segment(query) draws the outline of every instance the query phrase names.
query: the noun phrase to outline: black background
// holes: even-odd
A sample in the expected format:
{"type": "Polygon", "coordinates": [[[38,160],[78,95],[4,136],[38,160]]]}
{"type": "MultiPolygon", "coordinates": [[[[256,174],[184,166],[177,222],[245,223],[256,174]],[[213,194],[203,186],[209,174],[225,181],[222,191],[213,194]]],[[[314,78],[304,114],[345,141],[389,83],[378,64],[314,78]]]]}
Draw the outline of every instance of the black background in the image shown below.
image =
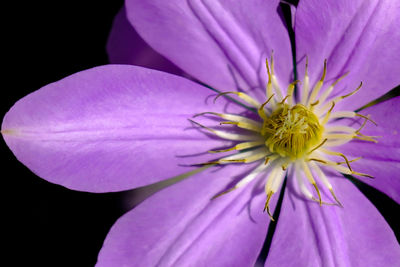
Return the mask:
{"type": "MultiPolygon", "coordinates": [[[[71,191],[57,185],[48,183],[33,174],[15,158],[4,142],[0,140],[1,157],[2,209],[3,234],[1,240],[6,249],[2,249],[2,261],[5,265],[8,259],[11,266],[93,266],[106,234],[117,218],[123,214],[119,199],[123,193],[95,194],[71,191]]],[[[3,49],[1,59],[1,118],[17,100],[49,83],[84,69],[108,63],[105,47],[114,16],[123,5],[123,0],[95,1],[76,0],[60,1],[10,1],[4,6],[2,2],[2,32],[1,37],[3,49]]]]}
{"type": "MultiPolygon", "coordinates": [[[[17,160],[2,140],[0,147],[1,151],[2,207],[3,237],[1,242],[7,246],[2,261],[11,260],[13,266],[93,266],[106,234],[117,218],[123,214],[124,210],[121,206],[121,199],[126,193],[95,194],[72,191],[44,181],[33,174],[17,160]]],[[[3,47],[1,78],[1,117],[19,99],[47,84],[84,69],[108,63],[105,47],[114,16],[123,5],[123,0],[95,1],[69,0],[71,1],[28,1],[24,3],[14,1],[3,6],[2,30],[2,42],[3,47]]],[[[394,229],[399,228],[399,207],[387,197],[366,186],[361,188],[374,202],[394,229]]]]}

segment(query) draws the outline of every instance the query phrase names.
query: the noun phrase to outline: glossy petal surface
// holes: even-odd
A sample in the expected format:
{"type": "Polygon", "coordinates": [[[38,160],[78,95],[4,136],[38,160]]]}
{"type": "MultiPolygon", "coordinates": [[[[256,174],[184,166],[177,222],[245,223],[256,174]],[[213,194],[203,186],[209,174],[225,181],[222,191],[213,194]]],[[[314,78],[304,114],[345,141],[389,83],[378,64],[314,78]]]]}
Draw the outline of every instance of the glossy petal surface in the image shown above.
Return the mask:
{"type": "Polygon", "coordinates": [[[359,178],[359,180],[372,186],[385,193],[400,204],[400,118],[399,114],[400,108],[400,96],[368,108],[359,113],[366,115],[371,115],[371,119],[377,122],[378,127],[369,122],[362,131],[363,134],[374,136],[379,136],[377,144],[373,143],[361,141],[353,141],[336,149],[352,158],[361,157],[363,158],[351,164],[356,171],[366,173],[375,177],[374,179],[366,178],[359,178]]]}
{"type": "Polygon", "coordinates": [[[329,84],[346,72],[351,72],[344,80],[337,85],[334,95],[343,95],[355,90],[362,80],[363,86],[357,96],[348,98],[337,105],[335,109],[355,110],[380,96],[400,84],[400,69],[398,65],[393,63],[400,61],[400,34],[400,2],[389,0],[374,0],[368,1],[358,0],[352,1],[340,0],[336,1],[320,0],[311,0],[309,1],[300,1],[296,13],[295,28],[297,59],[300,79],[304,76],[305,56],[309,56],[309,72],[311,84],[315,83],[321,77],[324,59],[328,60],[328,70],[326,80],[329,84]]]}
{"type": "Polygon", "coordinates": [[[398,266],[400,262],[400,247],[391,229],[384,219],[369,200],[349,181],[343,177],[335,177],[330,179],[337,196],[345,207],[331,206],[319,206],[318,203],[304,200],[296,195],[293,185],[289,185],[285,192],[277,227],[273,238],[271,248],[265,266],[328,266],[398,266]]]}
{"type": "Polygon", "coordinates": [[[221,91],[250,90],[261,97],[265,90],[267,75],[265,65],[265,59],[270,56],[272,49],[275,53],[276,60],[276,73],[282,82],[286,84],[291,76],[292,64],[289,37],[280,14],[279,1],[275,0],[270,1],[250,0],[243,2],[228,0],[221,1],[211,0],[198,1],[194,0],[174,0],[170,1],[158,0],[151,1],[129,0],[126,3],[128,19],[139,33],[151,46],[186,72],[201,81],[221,91]]]}
{"type": "Polygon", "coordinates": [[[269,217],[262,211],[265,199],[263,192],[263,185],[253,182],[246,187],[231,192],[214,200],[210,200],[214,195],[230,187],[228,184],[237,179],[246,168],[240,168],[231,165],[220,169],[211,168],[157,193],[146,200],[140,205],[120,218],[112,228],[106,239],[102,249],[99,255],[97,267],[120,266],[132,266],[138,263],[145,266],[253,266],[261,249],[269,223],[269,217]]]}
{"type": "Polygon", "coordinates": [[[49,181],[72,189],[96,192],[102,192],[123,190],[145,185],[178,175],[193,169],[186,165],[206,161],[207,150],[224,145],[224,142],[212,138],[200,131],[188,121],[194,114],[212,109],[221,109],[225,102],[221,99],[215,106],[209,97],[213,93],[204,87],[177,76],[138,67],[123,65],[109,65],[91,69],[77,73],[59,81],[48,85],[18,101],[5,116],[2,126],[2,133],[6,142],[18,159],[39,176],[49,181]]]}
{"type": "Polygon", "coordinates": [[[110,63],[115,64],[127,64],[141,66],[158,70],[179,75],[183,74],[183,72],[169,61],[151,48],[138,34],[129,22],[126,16],[125,6],[116,14],[107,44],[107,51],[110,63]]]}

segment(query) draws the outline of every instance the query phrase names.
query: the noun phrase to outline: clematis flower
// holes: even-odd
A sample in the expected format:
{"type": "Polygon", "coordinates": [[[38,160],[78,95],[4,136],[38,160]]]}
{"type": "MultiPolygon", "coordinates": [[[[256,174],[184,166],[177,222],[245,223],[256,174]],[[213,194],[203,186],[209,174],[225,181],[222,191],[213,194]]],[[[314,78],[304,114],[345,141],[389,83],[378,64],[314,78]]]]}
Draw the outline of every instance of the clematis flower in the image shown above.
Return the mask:
{"type": "Polygon", "coordinates": [[[72,189],[93,192],[105,192],[125,190],[150,184],[190,172],[196,174],[157,193],[120,218],[112,228],[99,255],[98,266],[189,266],[193,265],[230,266],[253,266],[260,252],[269,224],[274,215],[278,191],[283,190],[282,206],[266,264],[272,266],[395,266],[400,264],[400,249],[393,232],[376,209],[343,174],[351,175],[387,194],[396,201],[400,201],[399,159],[399,96],[355,112],[399,84],[400,70],[392,63],[400,60],[400,47],[393,45],[399,41],[400,5],[394,1],[300,1],[294,15],[297,80],[293,76],[292,53],[287,29],[279,14],[279,1],[151,1],[127,0],[126,11],[130,22],[148,44],[187,73],[209,87],[178,76],[136,66],[120,65],[107,65],[80,72],[42,88],[17,102],[5,116],[2,126],[3,137],[17,158],[40,177],[72,189]]]}

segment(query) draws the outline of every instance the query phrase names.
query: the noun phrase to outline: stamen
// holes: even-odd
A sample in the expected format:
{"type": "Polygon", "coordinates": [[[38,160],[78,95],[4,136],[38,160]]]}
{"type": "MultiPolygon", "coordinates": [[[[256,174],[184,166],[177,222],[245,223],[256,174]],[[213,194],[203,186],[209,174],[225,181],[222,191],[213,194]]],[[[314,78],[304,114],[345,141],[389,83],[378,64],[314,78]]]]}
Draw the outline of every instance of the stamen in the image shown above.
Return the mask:
{"type": "Polygon", "coordinates": [[[356,115],[356,113],[352,111],[337,111],[339,112],[335,112],[331,113],[330,117],[330,121],[331,120],[339,118],[354,118],[356,115]]]}
{"type": "Polygon", "coordinates": [[[349,164],[356,161],[361,157],[350,160],[342,153],[326,149],[328,147],[344,144],[354,139],[375,142],[377,137],[364,135],[361,133],[368,121],[377,124],[368,117],[351,111],[333,112],[335,105],[342,100],[355,94],[361,88],[362,82],[353,92],[335,98],[330,96],[333,89],[348,73],[341,76],[332,83],[325,92],[321,92],[327,73],[327,60],[324,60],[323,71],[320,79],[310,91],[308,68],[308,57],[306,57],[306,64],[300,104],[294,100],[294,91],[297,80],[289,84],[287,88],[287,95],[283,98],[281,88],[274,72],[274,55],[272,50],[270,62],[266,58],[266,66],[268,74],[268,82],[266,86],[266,92],[267,100],[261,105],[256,99],[242,92],[222,92],[215,97],[214,102],[222,95],[233,94],[240,98],[242,103],[256,108],[262,122],[238,115],[212,112],[205,112],[197,114],[193,117],[209,114],[223,118],[219,125],[229,124],[255,132],[251,135],[245,135],[217,130],[204,126],[192,120],[191,122],[224,139],[242,142],[230,148],[208,151],[211,153],[250,150],[229,155],[200,165],[260,162],[259,166],[238,182],[233,187],[215,195],[212,199],[216,198],[243,186],[253,180],[262,172],[269,170],[265,185],[266,201],[264,209],[273,221],[274,219],[270,210],[270,201],[281,185],[287,170],[292,167],[301,191],[308,199],[322,204],[343,206],[335,195],[331,184],[320,166],[325,166],[344,174],[363,176],[374,178],[370,175],[354,171],[349,164]],[[357,128],[346,126],[329,126],[329,122],[338,118],[354,118],[356,117],[364,118],[361,124],[357,121],[357,128]],[[323,202],[319,186],[330,191],[332,203],[323,202]],[[345,161],[334,162],[325,155],[340,156],[345,161]],[[314,187],[318,198],[314,197],[310,184],[314,187]],[[270,108],[265,108],[268,103],[270,108]]]}
{"type": "Polygon", "coordinates": [[[361,140],[368,141],[376,143],[378,143],[378,141],[373,138],[380,138],[383,136],[367,136],[360,133],[356,133],[360,136],[356,136],[353,138],[361,140]]]}
{"type": "Polygon", "coordinates": [[[256,168],[249,174],[245,177],[235,184],[235,186],[214,196],[210,199],[213,200],[234,190],[242,187],[250,182],[255,178],[262,172],[266,170],[267,166],[266,167],[263,163],[256,168]]]}
{"type": "Polygon", "coordinates": [[[323,104],[327,98],[333,90],[333,89],[339,81],[340,81],[350,73],[348,72],[346,73],[340,77],[333,83],[331,85],[328,89],[324,91],[319,99],[321,104],[323,104]]]}
{"type": "Polygon", "coordinates": [[[314,187],[318,195],[318,199],[321,206],[322,205],[322,201],[320,192],[316,183],[308,166],[305,161],[302,161],[301,164],[303,168],[303,170],[308,180],[314,187]]]}
{"type": "MultiPolygon", "coordinates": [[[[333,102],[337,103],[346,98],[350,96],[355,94],[362,86],[362,81],[360,84],[355,90],[348,94],[334,98],[332,101],[335,101],[333,102]]],[[[329,106],[329,105],[327,102],[322,108],[321,110],[323,111],[327,109],[329,106]]]]}
{"type": "Polygon", "coordinates": [[[252,131],[254,131],[258,133],[262,133],[261,132],[262,127],[257,125],[252,124],[244,122],[240,122],[224,121],[225,122],[220,122],[220,125],[230,124],[238,126],[240,128],[246,129],[252,131]]]}
{"type": "Polygon", "coordinates": [[[356,175],[364,177],[373,178],[374,178],[373,176],[366,174],[354,171],[350,171],[346,168],[340,165],[336,165],[338,166],[330,166],[333,168],[342,173],[350,175],[356,175]]]}
{"type": "Polygon", "coordinates": [[[212,129],[201,124],[197,122],[190,119],[187,119],[191,122],[201,127],[224,139],[238,141],[256,141],[260,139],[261,138],[260,136],[252,135],[245,135],[230,133],[212,129]]]}
{"type": "Polygon", "coordinates": [[[325,145],[327,147],[334,147],[345,144],[351,141],[353,139],[340,139],[336,140],[328,140],[325,145]]]}
{"type": "Polygon", "coordinates": [[[283,105],[286,100],[286,99],[290,97],[290,95],[287,95],[286,97],[282,99],[282,101],[277,104],[282,105],[283,105]]]}
{"type": "Polygon", "coordinates": [[[263,125],[260,122],[253,120],[243,116],[231,114],[225,114],[213,112],[203,112],[201,113],[196,114],[192,117],[196,118],[195,117],[206,115],[208,114],[220,117],[227,120],[235,122],[246,122],[246,123],[255,125],[259,126],[263,125]]]}
{"type": "Polygon", "coordinates": [[[229,94],[234,94],[236,95],[247,103],[257,108],[260,106],[260,103],[256,100],[250,96],[244,93],[240,92],[228,91],[230,92],[224,92],[220,93],[214,98],[214,102],[221,96],[229,94]]]}
{"type": "MultiPolygon", "coordinates": [[[[275,95],[274,94],[272,88],[272,77],[269,66],[268,59],[266,59],[266,64],[268,75],[268,80],[266,90],[266,94],[268,98],[270,98],[275,95]]],[[[272,106],[275,106],[275,100],[273,99],[271,99],[271,102],[272,106]]]]}
{"type": "Polygon", "coordinates": [[[325,58],[324,62],[323,73],[321,78],[317,83],[314,88],[308,101],[308,103],[312,103],[315,99],[319,92],[324,82],[324,81],[326,74],[327,65],[327,61],[325,58]]]}
{"type": "Polygon", "coordinates": [[[315,106],[319,104],[319,100],[315,101],[315,102],[310,104],[311,109],[315,106]]]}
{"type": "Polygon", "coordinates": [[[313,199],[313,197],[311,193],[306,186],[303,180],[302,176],[300,172],[301,166],[300,167],[298,163],[295,163],[295,168],[294,166],[295,172],[295,177],[298,183],[300,190],[304,195],[305,196],[309,199],[313,199]]]}
{"type": "Polygon", "coordinates": [[[314,170],[315,170],[318,176],[324,185],[325,186],[327,187],[330,192],[332,196],[339,206],[343,207],[341,203],[338,199],[334,193],[333,189],[331,184],[324,173],[319,167],[316,163],[312,162],[310,162],[310,167],[314,170]]]}
{"type": "Polygon", "coordinates": [[[273,58],[274,52],[272,49],[271,56],[271,76],[272,84],[279,99],[281,99],[283,98],[281,90],[279,84],[277,80],[277,78],[274,73],[274,60],[273,58]]]}
{"type": "Polygon", "coordinates": [[[327,162],[323,160],[316,158],[308,158],[307,161],[312,161],[321,162],[319,163],[327,164],[327,162]]]}
{"type": "Polygon", "coordinates": [[[356,132],[356,129],[353,128],[348,126],[327,126],[325,129],[327,133],[340,132],[344,132],[351,133],[356,132]]]}
{"type": "Polygon", "coordinates": [[[357,130],[354,132],[358,134],[359,132],[360,134],[360,131],[364,128],[366,124],[369,119],[369,115],[367,116],[368,118],[365,118],[364,121],[358,130],[357,130]]]}
{"type": "Polygon", "coordinates": [[[334,199],[340,207],[344,207],[343,206],[336,196],[332,188],[329,188],[329,190],[334,199]]]}
{"type": "Polygon", "coordinates": [[[320,144],[311,150],[307,153],[308,155],[312,153],[314,151],[323,146],[328,139],[324,139],[320,144]]]}
{"type": "Polygon", "coordinates": [[[266,203],[264,209],[264,213],[266,209],[267,211],[267,212],[271,220],[271,221],[275,221],[270,211],[269,205],[271,198],[274,193],[275,192],[270,191],[267,195],[267,198],[266,203]]]}
{"type": "Polygon", "coordinates": [[[232,155],[229,155],[218,160],[204,163],[194,164],[192,165],[212,165],[217,164],[236,163],[246,163],[244,159],[251,158],[256,155],[263,153],[267,156],[268,152],[265,147],[262,147],[257,149],[249,151],[244,152],[240,152],[232,155]]]}
{"type": "Polygon", "coordinates": [[[370,118],[369,116],[371,115],[365,116],[361,114],[355,113],[355,116],[358,116],[367,120],[371,122],[376,126],[378,126],[376,122],[371,119],[370,118]]]}
{"type": "Polygon", "coordinates": [[[258,113],[260,117],[264,120],[268,119],[267,118],[267,117],[264,110],[265,105],[271,101],[274,95],[273,93],[258,109],[258,113]]]}
{"type": "MultiPolygon", "coordinates": [[[[350,160],[347,162],[351,163],[359,160],[363,158],[362,157],[358,157],[352,160],[350,160]]],[[[341,165],[347,163],[345,161],[343,162],[338,162],[335,164],[341,165]]]]}
{"type": "Polygon", "coordinates": [[[346,134],[340,133],[342,134],[326,134],[323,136],[330,140],[335,139],[343,139],[350,140],[354,138],[356,136],[353,134],[346,134]]]}
{"type": "Polygon", "coordinates": [[[207,151],[210,153],[215,153],[226,152],[236,150],[242,150],[246,149],[251,148],[265,144],[264,143],[264,141],[255,141],[251,142],[246,142],[240,143],[235,146],[231,148],[219,150],[213,150],[207,151]]]}
{"type": "Polygon", "coordinates": [[[333,155],[343,157],[350,171],[353,171],[350,165],[349,161],[346,156],[342,153],[328,150],[323,148],[321,148],[320,151],[324,153],[329,155],[333,155]]]}
{"type": "Polygon", "coordinates": [[[306,105],[307,100],[309,92],[309,84],[308,67],[308,56],[306,56],[306,60],[305,73],[303,85],[302,89],[302,96],[301,103],[304,105],[306,105]]]}
{"type": "MultiPolygon", "coordinates": [[[[291,107],[293,104],[293,94],[296,83],[297,84],[301,81],[297,80],[289,84],[287,91],[287,97],[286,95],[285,99],[288,98],[288,103],[291,107]]],[[[284,102],[284,99],[281,101],[284,102]]]]}
{"type": "Polygon", "coordinates": [[[280,186],[282,182],[286,172],[281,170],[279,167],[280,163],[281,162],[277,162],[268,175],[267,180],[265,187],[265,191],[267,195],[267,198],[266,203],[264,209],[264,213],[266,209],[269,216],[270,216],[271,220],[274,220],[272,214],[270,213],[269,206],[270,200],[273,194],[276,193],[280,186]]]}
{"type": "Polygon", "coordinates": [[[335,103],[333,100],[331,107],[326,114],[322,121],[322,125],[325,125],[329,120],[329,118],[333,109],[335,105],[335,103]]]}

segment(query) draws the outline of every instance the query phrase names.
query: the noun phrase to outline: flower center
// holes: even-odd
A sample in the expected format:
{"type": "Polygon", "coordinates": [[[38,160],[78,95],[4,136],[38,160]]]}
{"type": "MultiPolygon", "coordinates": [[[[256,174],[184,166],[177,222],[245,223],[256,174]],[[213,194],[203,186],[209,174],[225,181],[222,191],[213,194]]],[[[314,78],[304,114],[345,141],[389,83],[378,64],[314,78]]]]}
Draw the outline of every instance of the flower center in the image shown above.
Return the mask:
{"type": "Polygon", "coordinates": [[[269,206],[272,195],[278,191],[287,173],[291,174],[298,184],[298,190],[308,199],[323,204],[341,205],[334,192],[331,184],[322,167],[344,174],[371,177],[370,175],[354,171],[349,164],[361,158],[348,159],[342,152],[333,149],[354,139],[376,143],[376,137],[364,135],[361,131],[368,121],[374,123],[370,118],[352,111],[334,111],[335,105],[344,99],[353,95],[361,88],[362,83],[353,91],[345,95],[334,97],[330,95],[337,83],[345,77],[347,73],[338,78],[328,87],[324,87],[325,78],[327,70],[327,60],[324,61],[322,76],[311,89],[308,73],[308,58],[306,57],[305,75],[303,81],[299,87],[301,98],[297,99],[294,96],[294,87],[301,81],[295,81],[289,84],[286,91],[282,91],[277,78],[274,73],[274,64],[273,58],[271,54],[270,65],[266,59],[266,66],[268,74],[268,81],[266,87],[266,102],[262,103],[245,93],[241,92],[225,92],[218,94],[215,100],[219,97],[228,94],[234,94],[247,105],[255,108],[261,120],[255,120],[251,118],[235,114],[227,114],[212,112],[203,112],[194,116],[208,115],[217,116],[225,120],[220,125],[232,125],[247,130],[247,134],[228,132],[207,127],[193,121],[191,121],[221,138],[238,142],[235,146],[225,149],[209,151],[211,153],[223,153],[236,150],[238,153],[222,157],[216,160],[200,164],[205,165],[260,162],[256,168],[238,182],[231,188],[218,194],[214,198],[218,197],[235,189],[243,187],[258,176],[264,174],[266,181],[265,186],[266,200],[265,209],[273,221],[269,206]],[[322,186],[331,193],[330,203],[323,200],[318,186],[322,186]],[[355,121],[350,125],[337,125],[337,119],[349,119],[355,121]],[[311,193],[312,188],[316,191],[317,197],[311,193]],[[365,119],[362,123],[359,118],[365,119]]]}
{"type": "Polygon", "coordinates": [[[278,154],[283,157],[289,157],[293,160],[300,158],[312,148],[319,144],[321,141],[323,130],[316,115],[310,110],[302,104],[297,104],[291,108],[288,104],[284,104],[277,109],[264,121],[261,133],[266,139],[265,144],[271,152],[279,153],[278,154]]]}

